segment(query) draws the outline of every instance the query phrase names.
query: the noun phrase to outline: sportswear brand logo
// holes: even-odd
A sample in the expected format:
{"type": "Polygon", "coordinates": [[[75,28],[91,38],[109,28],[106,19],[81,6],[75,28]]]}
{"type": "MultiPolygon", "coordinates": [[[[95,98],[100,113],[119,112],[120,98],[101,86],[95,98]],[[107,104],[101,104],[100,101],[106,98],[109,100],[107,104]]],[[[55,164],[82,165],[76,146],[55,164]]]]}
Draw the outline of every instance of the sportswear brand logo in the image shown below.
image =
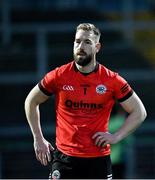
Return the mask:
{"type": "Polygon", "coordinates": [[[65,90],[70,91],[74,91],[74,87],[70,85],[63,85],[63,90],[64,90],[67,91],[65,90]]]}

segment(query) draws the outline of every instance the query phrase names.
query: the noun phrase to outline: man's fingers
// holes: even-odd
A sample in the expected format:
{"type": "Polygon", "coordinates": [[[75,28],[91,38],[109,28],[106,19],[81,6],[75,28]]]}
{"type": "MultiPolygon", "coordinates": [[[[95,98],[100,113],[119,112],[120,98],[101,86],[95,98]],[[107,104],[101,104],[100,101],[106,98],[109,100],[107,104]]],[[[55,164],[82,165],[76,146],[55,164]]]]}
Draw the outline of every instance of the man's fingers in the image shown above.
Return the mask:
{"type": "Polygon", "coordinates": [[[48,142],[45,140],[43,141],[34,141],[34,148],[37,160],[41,162],[41,164],[45,165],[45,167],[48,163],[49,162],[51,161],[51,155],[50,151],[53,151],[54,149],[52,145],[48,142]]]}
{"type": "Polygon", "coordinates": [[[48,162],[52,161],[51,160],[51,156],[50,152],[47,152],[46,155],[48,162]]]}
{"type": "Polygon", "coordinates": [[[98,141],[97,146],[103,146],[105,142],[105,139],[101,137],[102,138],[98,141]]]}
{"type": "Polygon", "coordinates": [[[49,142],[48,146],[50,151],[54,151],[54,148],[49,142]]]}
{"type": "Polygon", "coordinates": [[[104,147],[108,144],[110,143],[109,140],[109,136],[106,136],[110,134],[107,132],[96,132],[92,137],[92,139],[96,140],[95,141],[95,145],[100,147],[104,147]]]}
{"type": "Polygon", "coordinates": [[[41,163],[42,161],[42,154],[39,150],[37,153],[37,158],[41,163]]]}
{"type": "Polygon", "coordinates": [[[103,132],[99,132],[95,133],[92,137],[92,139],[96,140],[95,141],[95,143],[97,146],[101,146],[101,144],[105,141],[104,134],[103,132]]]}
{"type": "Polygon", "coordinates": [[[47,157],[45,153],[42,153],[42,159],[41,157],[42,160],[41,161],[44,166],[48,165],[47,164],[47,157]]]}
{"type": "Polygon", "coordinates": [[[102,132],[99,132],[95,133],[92,137],[92,139],[96,139],[97,137],[102,135],[103,133],[102,132]]]}
{"type": "Polygon", "coordinates": [[[95,140],[95,143],[98,147],[100,144],[100,142],[104,140],[102,136],[98,136],[95,140]]]}
{"type": "Polygon", "coordinates": [[[37,160],[41,162],[41,164],[42,164],[46,166],[47,164],[47,163],[51,161],[51,157],[50,152],[45,152],[47,153],[39,151],[35,151],[36,156],[37,160]],[[48,162],[47,162],[47,161],[48,161],[48,162]]]}
{"type": "Polygon", "coordinates": [[[96,140],[95,142],[96,146],[103,147],[104,147],[109,143],[108,140],[106,140],[103,136],[99,136],[96,140]]]}
{"type": "Polygon", "coordinates": [[[38,161],[40,161],[38,154],[38,152],[39,151],[35,150],[35,154],[38,161]]]}

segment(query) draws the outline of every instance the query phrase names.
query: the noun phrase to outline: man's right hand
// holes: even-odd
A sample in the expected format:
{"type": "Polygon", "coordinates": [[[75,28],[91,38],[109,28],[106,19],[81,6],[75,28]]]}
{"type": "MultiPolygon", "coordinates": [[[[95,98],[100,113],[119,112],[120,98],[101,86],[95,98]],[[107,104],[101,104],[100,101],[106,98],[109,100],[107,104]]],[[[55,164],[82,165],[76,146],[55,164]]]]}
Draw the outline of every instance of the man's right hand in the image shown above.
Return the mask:
{"type": "Polygon", "coordinates": [[[51,161],[51,155],[50,151],[53,151],[54,149],[52,145],[46,140],[43,138],[37,138],[39,139],[34,139],[34,148],[37,160],[41,162],[42,165],[46,166],[48,163],[49,162],[51,161]]]}

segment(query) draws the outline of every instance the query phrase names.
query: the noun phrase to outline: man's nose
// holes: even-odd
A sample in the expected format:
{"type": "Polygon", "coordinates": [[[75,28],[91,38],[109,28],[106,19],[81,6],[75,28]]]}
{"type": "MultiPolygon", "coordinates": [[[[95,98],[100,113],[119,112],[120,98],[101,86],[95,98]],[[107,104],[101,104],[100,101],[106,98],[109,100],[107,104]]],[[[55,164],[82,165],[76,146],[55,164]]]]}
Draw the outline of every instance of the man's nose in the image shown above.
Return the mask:
{"type": "Polygon", "coordinates": [[[84,43],[82,41],[79,45],[79,48],[82,49],[84,48],[84,43]]]}

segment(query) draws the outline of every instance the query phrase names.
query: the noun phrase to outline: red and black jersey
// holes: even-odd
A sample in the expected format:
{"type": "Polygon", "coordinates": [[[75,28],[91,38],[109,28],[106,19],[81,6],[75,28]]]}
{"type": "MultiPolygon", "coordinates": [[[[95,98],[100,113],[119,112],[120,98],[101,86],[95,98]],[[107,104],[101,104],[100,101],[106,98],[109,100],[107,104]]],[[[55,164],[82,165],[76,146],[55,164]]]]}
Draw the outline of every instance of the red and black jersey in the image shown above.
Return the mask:
{"type": "Polygon", "coordinates": [[[40,89],[47,95],[55,94],[56,118],[56,142],[57,148],[65,154],[73,156],[82,157],[93,157],[104,156],[110,154],[110,145],[107,145],[102,153],[99,147],[96,146],[92,137],[96,132],[108,132],[108,123],[111,111],[114,104],[116,100],[123,101],[129,98],[132,94],[132,89],[128,84],[121,76],[116,73],[111,71],[102,65],[97,63],[95,70],[88,74],[84,74],[78,71],[75,66],[74,62],[72,62],[57,68],[46,74],[39,84],[40,89]]]}

